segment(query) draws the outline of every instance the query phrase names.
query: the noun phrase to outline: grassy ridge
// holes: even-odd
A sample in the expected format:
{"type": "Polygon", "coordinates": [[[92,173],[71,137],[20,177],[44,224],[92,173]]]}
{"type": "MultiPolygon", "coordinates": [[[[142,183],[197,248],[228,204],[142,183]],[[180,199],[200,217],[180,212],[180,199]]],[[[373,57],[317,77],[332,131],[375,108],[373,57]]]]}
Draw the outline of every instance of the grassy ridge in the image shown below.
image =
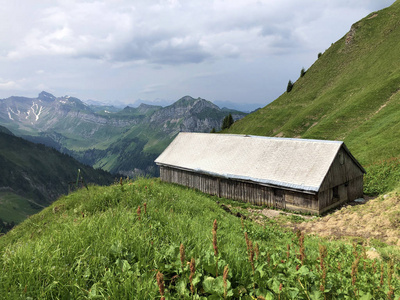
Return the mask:
{"type": "MultiPolygon", "coordinates": [[[[272,136],[296,137],[322,139],[343,140],[360,162],[373,172],[377,169],[376,164],[382,165],[381,172],[386,161],[400,158],[400,87],[400,63],[397,47],[400,36],[400,21],[397,17],[400,13],[400,1],[396,1],[392,6],[366,17],[353,25],[349,33],[331,46],[307,71],[305,75],[296,81],[291,92],[283,94],[269,105],[235,123],[228,132],[272,136]],[[370,165],[376,166],[370,169],[370,165]]],[[[389,190],[396,186],[396,181],[392,178],[400,176],[400,171],[389,175],[389,190]]],[[[375,193],[379,192],[379,187],[375,186],[371,190],[375,193]]]]}
{"type": "Polygon", "coordinates": [[[162,183],[156,179],[143,179],[133,182],[126,182],[108,187],[91,186],[62,198],[38,214],[31,217],[0,239],[0,294],[7,299],[29,298],[42,299],[85,299],[89,298],[108,299],[156,299],[161,297],[155,274],[163,273],[165,299],[253,299],[261,296],[267,299],[304,299],[345,298],[373,299],[400,296],[399,270],[395,261],[372,261],[366,257],[366,248],[359,245],[352,246],[337,242],[330,243],[284,231],[272,223],[264,227],[255,224],[226,213],[216,202],[214,198],[183,187],[162,183]],[[212,232],[213,221],[217,219],[216,243],[212,232]],[[189,261],[193,258],[195,263],[195,271],[190,269],[189,261]],[[215,257],[215,247],[219,251],[215,257]]]}

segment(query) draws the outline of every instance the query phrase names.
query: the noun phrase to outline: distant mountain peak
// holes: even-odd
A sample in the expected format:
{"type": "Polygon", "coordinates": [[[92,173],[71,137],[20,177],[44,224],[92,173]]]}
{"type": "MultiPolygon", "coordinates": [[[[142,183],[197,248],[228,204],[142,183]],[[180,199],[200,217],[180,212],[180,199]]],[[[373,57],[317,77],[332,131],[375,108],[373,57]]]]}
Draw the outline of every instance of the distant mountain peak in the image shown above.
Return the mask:
{"type": "Polygon", "coordinates": [[[181,98],[170,106],[173,107],[186,107],[195,105],[199,105],[200,102],[202,106],[203,105],[208,106],[215,108],[215,109],[219,109],[219,107],[210,101],[204,99],[199,97],[196,99],[188,95],[181,98]]]}
{"type": "Polygon", "coordinates": [[[38,99],[46,101],[53,101],[57,98],[55,96],[47,92],[43,91],[40,94],[39,92],[38,99]]]}
{"type": "Polygon", "coordinates": [[[196,100],[196,99],[188,95],[185,96],[178,100],[178,101],[182,101],[180,100],[185,101],[191,101],[196,100]]]}
{"type": "Polygon", "coordinates": [[[140,108],[149,108],[162,107],[162,106],[150,104],[142,103],[137,107],[140,108]]]}

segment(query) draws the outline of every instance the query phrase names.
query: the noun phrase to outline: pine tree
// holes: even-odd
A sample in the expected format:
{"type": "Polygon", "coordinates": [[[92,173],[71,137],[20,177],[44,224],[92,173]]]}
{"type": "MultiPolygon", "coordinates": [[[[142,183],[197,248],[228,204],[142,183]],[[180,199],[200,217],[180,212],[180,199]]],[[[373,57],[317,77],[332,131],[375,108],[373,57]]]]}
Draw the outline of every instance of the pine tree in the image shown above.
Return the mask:
{"type": "Polygon", "coordinates": [[[304,76],[306,72],[304,68],[304,66],[301,70],[300,77],[303,77],[304,76]]]}
{"type": "Polygon", "coordinates": [[[231,113],[223,119],[223,121],[221,129],[227,129],[231,127],[231,126],[234,122],[233,118],[231,114],[231,113]]]}
{"type": "Polygon", "coordinates": [[[290,79],[287,86],[287,90],[286,90],[288,94],[290,91],[291,91],[294,85],[290,79]]]}

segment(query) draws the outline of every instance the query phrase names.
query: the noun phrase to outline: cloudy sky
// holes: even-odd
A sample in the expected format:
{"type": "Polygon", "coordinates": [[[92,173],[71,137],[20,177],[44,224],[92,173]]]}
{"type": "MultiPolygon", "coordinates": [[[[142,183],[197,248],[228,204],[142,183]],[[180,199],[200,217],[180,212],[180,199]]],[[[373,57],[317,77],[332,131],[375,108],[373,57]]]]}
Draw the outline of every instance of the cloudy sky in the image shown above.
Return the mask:
{"type": "Polygon", "coordinates": [[[187,94],[213,101],[228,101],[238,103],[255,103],[263,106],[278,97],[285,89],[289,79],[296,80],[302,67],[307,68],[316,60],[318,52],[323,52],[334,42],[346,34],[352,24],[372,12],[391,5],[395,0],[176,0],[34,0],[0,0],[0,98],[16,95],[34,97],[42,90],[50,92],[56,96],[71,95],[83,100],[92,99],[108,103],[132,103],[139,99],[150,101],[163,99],[172,102],[187,94]]]}

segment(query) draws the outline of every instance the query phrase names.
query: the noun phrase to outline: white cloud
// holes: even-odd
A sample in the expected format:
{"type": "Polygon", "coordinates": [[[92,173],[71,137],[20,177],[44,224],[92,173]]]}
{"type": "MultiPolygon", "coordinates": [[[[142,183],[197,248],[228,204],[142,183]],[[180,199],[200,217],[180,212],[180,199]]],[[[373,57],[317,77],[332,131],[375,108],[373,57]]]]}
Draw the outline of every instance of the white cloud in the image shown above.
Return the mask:
{"type": "Polygon", "coordinates": [[[289,78],[296,79],[302,66],[307,67],[315,61],[318,52],[322,52],[347,32],[352,24],[370,12],[390,5],[395,0],[302,0],[187,0],[51,0],[29,1],[16,1],[0,0],[2,7],[0,11],[0,44],[1,77],[9,79],[0,81],[0,89],[10,93],[13,89],[23,91],[36,91],[41,87],[51,90],[60,95],[68,93],[84,99],[89,98],[105,101],[109,99],[131,100],[142,96],[175,100],[186,94],[191,94],[212,100],[249,101],[254,102],[274,99],[283,91],[289,78]]]}
{"type": "Polygon", "coordinates": [[[17,82],[10,80],[4,80],[0,78],[0,90],[14,90],[20,88],[20,86],[17,82]]]}
{"type": "Polygon", "coordinates": [[[198,63],[211,59],[236,56],[253,57],[262,53],[276,53],[284,49],[289,52],[295,44],[300,45],[301,35],[297,35],[295,30],[299,25],[316,17],[300,7],[315,6],[314,2],[309,0],[301,6],[292,0],[280,1],[229,1],[218,0],[208,3],[201,1],[151,1],[145,2],[135,1],[133,6],[131,1],[92,1],[58,1],[56,6],[50,6],[39,13],[35,24],[22,39],[22,43],[8,54],[8,58],[18,58],[41,55],[57,55],[73,57],[82,57],[110,61],[138,61],[143,60],[150,63],[167,64],[198,63]]]}

